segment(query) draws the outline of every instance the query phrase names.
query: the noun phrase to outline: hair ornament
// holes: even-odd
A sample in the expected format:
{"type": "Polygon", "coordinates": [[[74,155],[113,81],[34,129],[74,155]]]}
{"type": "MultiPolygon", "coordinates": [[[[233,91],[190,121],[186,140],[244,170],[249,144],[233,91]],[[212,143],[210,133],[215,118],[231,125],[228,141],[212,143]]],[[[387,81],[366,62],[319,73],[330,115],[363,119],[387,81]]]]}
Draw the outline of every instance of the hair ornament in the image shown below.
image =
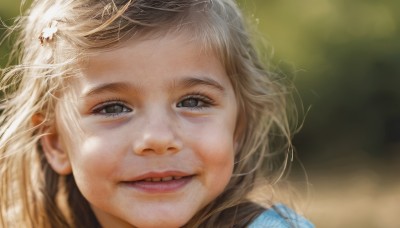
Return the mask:
{"type": "Polygon", "coordinates": [[[58,22],[56,21],[52,21],[49,27],[44,28],[41,33],[39,37],[39,40],[42,46],[44,45],[44,42],[46,42],[48,43],[52,41],[54,37],[58,30],[57,26],[58,22]]]}

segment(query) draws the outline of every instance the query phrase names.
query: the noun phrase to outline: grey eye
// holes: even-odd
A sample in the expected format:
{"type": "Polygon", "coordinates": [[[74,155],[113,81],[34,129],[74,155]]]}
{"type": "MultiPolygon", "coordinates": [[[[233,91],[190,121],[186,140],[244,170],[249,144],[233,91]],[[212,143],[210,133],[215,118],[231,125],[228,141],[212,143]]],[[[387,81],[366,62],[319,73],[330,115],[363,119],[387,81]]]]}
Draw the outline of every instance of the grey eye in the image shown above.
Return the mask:
{"type": "Polygon", "coordinates": [[[100,113],[116,113],[114,114],[118,113],[125,112],[127,111],[127,108],[122,105],[118,104],[114,104],[112,105],[108,105],[102,109],[100,113]]]}
{"type": "Polygon", "coordinates": [[[199,107],[199,104],[201,104],[205,103],[196,98],[188,98],[178,103],[177,107],[185,107],[192,108],[199,107]]]}
{"type": "Polygon", "coordinates": [[[94,114],[105,115],[117,115],[125,113],[130,112],[133,110],[124,104],[119,102],[107,102],[109,103],[102,104],[95,108],[94,108],[93,112],[94,114]]]}

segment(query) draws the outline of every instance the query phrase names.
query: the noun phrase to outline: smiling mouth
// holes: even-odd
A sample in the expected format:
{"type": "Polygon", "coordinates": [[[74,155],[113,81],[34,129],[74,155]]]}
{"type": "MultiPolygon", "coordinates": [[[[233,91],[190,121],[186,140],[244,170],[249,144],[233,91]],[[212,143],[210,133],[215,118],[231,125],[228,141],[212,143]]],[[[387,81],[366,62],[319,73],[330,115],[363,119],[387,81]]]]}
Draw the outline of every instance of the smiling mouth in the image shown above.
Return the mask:
{"type": "Polygon", "coordinates": [[[159,177],[151,178],[147,178],[143,180],[140,181],[151,182],[164,182],[174,180],[178,180],[184,177],[180,176],[167,176],[169,177],[165,177],[161,178],[159,177]]]}
{"type": "Polygon", "coordinates": [[[168,193],[175,192],[180,190],[193,181],[195,175],[181,174],[170,175],[162,174],[148,174],[141,177],[135,178],[135,180],[129,181],[123,181],[122,184],[127,187],[132,188],[141,192],[148,193],[168,193]]]}

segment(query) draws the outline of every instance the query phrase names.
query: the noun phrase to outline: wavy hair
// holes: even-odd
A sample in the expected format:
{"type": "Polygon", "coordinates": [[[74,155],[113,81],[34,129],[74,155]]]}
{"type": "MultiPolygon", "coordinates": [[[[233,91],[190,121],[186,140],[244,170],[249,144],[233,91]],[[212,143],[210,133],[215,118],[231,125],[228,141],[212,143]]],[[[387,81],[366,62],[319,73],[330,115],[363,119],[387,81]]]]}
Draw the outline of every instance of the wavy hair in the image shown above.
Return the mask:
{"type": "Polygon", "coordinates": [[[190,32],[194,40],[201,43],[205,49],[210,49],[215,52],[224,66],[234,89],[239,106],[239,115],[236,128],[241,138],[235,156],[234,171],[231,180],[223,193],[216,199],[196,214],[185,226],[192,227],[243,227],[262,211],[262,207],[248,201],[247,196],[252,190],[260,171],[266,174],[270,184],[278,180],[286,166],[291,155],[291,125],[290,118],[294,112],[290,97],[291,88],[284,77],[267,71],[256,52],[244,23],[242,14],[233,0],[35,0],[24,16],[19,17],[12,30],[19,31],[12,56],[19,63],[2,70],[0,85],[3,97],[1,101],[0,136],[0,226],[5,227],[17,226],[26,227],[100,227],[88,203],[83,197],[76,186],[73,175],[61,176],[52,170],[46,159],[40,146],[39,139],[46,133],[46,127],[53,122],[57,99],[68,87],[68,78],[80,74],[80,65],[91,53],[120,47],[127,40],[142,37],[158,36],[168,33],[190,32]],[[44,118],[39,121],[32,121],[38,113],[44,118]],[[44,28],[57,28],[46,35],[44,28]]]}

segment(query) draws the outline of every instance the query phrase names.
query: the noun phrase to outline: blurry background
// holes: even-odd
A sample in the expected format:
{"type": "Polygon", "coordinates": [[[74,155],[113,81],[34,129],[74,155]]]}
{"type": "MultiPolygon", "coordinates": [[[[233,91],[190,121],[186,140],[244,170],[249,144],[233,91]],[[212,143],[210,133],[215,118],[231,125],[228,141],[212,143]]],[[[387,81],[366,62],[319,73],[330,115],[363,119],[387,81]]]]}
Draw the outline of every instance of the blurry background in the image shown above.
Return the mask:
{"type": "MultiPolygon", "coordinates": [[[[245,10],[250,22],[261,34],[267,47],[267,56],[273,53],[272,61],[281,71],[294,79],[306,111],[304,126],[294,139],[298,155],[305,167],[309,178],[309,191],[304,201],[303,212],[319,227],[400,227],[400,181],[397,174],[400,170],[400,16],[400,1],[394,0],[238,0],[239,5],[245,10]]],[[[4,23],[10,25],[19,11],[19,1],[0,0],[0,17],[4,23]]],[[[292,180],[304,189],[304,173],[295,165],[292,180]]],[[[0,46],[0,67],[4,67],[9,46],[9,41],[0,46]]],[[[0,35],[5,31],[2,25],[0,35]]]]}
{"type": "MultiPolygon", "coordinates": [[[[309,194],[305,201],[304,212],[319,227],[400,227],[400,180],[398,174],[400,170],[400,8],[400,0],[265,0],[243,0],[239,3],[265,38],[267,45],[272,46],[274,55],[272,60],[286,75],[293,76],[304,105],[305,110],[310,108],[305,117],[303,128],[294,138],[294,144],[309,176],[309,194]]],[[[301,170],[294,168],[294,181],[301,183],[304,179],[301,170]]]]}

